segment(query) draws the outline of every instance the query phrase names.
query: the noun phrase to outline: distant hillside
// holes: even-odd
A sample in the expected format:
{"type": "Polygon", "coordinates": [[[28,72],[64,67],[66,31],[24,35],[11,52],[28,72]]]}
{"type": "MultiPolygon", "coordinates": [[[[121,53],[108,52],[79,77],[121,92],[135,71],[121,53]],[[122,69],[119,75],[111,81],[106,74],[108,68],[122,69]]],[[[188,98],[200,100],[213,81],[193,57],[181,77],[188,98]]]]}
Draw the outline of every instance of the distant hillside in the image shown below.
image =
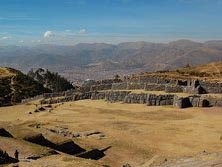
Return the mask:
{"type": "Polygon", "coordinates": [[[0,68],[0,106],[9,105],[11,105],[20,102],[22,99],[35,96],[41,94],[45,92],[50,92],[50,90],[43,87],[43,85],[34,80],[26,75],[25,75],[19,71],[16,70],[11,68],[0,68]]]}
{"type": "Polygon", "coordinates": [[[222,61],[222,41],[208,41],[204,43],[201,43],[188,40],[173,41],[175,42],[166,43],[132,42],[121,43],[116,45],[101,43],[87,44],[83,43],[73,46],[45,45],[40,45],[33,47],[26,47],[10,46],[0,47],[0,65],[13,67],[27,72],[32,68],[46,68],[50,70],[59,72],[70,79],[84,79],[89,78],[96,79],[100,79],[105,77],[109,78],[113,76],[113,74],[117,73],[121,75],[142,71],[170,70],[185,66],[186,64],[195,65],[204,64],[217,61],[222,61]]]}

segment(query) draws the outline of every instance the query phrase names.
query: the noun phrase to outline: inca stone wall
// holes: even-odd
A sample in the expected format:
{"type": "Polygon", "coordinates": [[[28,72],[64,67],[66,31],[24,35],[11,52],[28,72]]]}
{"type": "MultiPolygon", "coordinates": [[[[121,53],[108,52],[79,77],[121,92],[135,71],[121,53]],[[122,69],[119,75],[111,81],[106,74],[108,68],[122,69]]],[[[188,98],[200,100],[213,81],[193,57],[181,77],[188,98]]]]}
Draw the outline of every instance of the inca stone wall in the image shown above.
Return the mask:
{"type": "Polygon", "coordinates": [[[92,100],[96,100],[105,99],[106,101],[113,102],[119,102],[124,101],[124,98],[131,92],[129,91],[107,91],[105,92],[93,92],[91,98],[92,100]]]}
{"type": "Polygon", "coordinates": [[[104,99],[110,102],[119,102],[141,104],[146,104],[150,106],[169,105],[173,105],[180,108],[193,107],[199,107],[222,106],[222,98],[202,95],[199,94],[212,93],[222,93],[222,83],[210,83],[205,81],[191,80],[183,80],[167,79],[154,76],[149,77],[142,77],[135,79],[129,79],[122,82],[121,80],[117,82],[110,80],[99,82],[94,82],[91,84],[87,84],[75,90],[71,90],[63,92],[53,93],[49,93],[23,100],[23,103],[44,98],[44,100],[42,100],[42,104],[50,104],[63,102],[74,101],[84,99],[90,99],[95,100],[104,99]],[[175,95],[170,94],[164,95],[159,95],[143,93],[137,94],[126,90],[134,90],[139,89],[149,91],[164,91],[170,93],[176,93],[183,92],[192,94],[196,94],[196,95],[185,97],[179,97],[175,95]]]}
{"type": "Polygon", "coordinates": [[[169,105],[173,105],[174,95],[168,94],[170,95],[162,95],[148,94],[147,97],[147,105],[150,106],[156,106],[169,105]]]}
{"type": "Polygon", "coordinates": [[[145,87],[144,87],[146,91],[164,91],[165,89],[165,85],[163,84],[154,84],[156,83],[152,84],[148,83],[150,84],[145,84],[145,87]]]}
{"type": "Polygon", "coordinates": [[[109,84],[99,84],[93,85],[90,87],[90,91],[94,91],[103,90],[111,90],[112,88],[112,83],[107,83],[109,84]]]}
{"type": "Polygon", "coordinates": [[[144,89],[145,85],[145,83],[141,82],[127,82],[127,88],[125,89],[131,90],[140,89],[144,89]]]}
{"type": "Polygon", "coordinates": [[[168,83],[172,84],[176,84],[177,81],[173,79],[167,79],[162,77],[150,76],[148,77],[141,77],[138,79],[132,80],[135,82],[151,83],[162,84],[168,84],[168,83]]]}
{"type": "Polygon", "coordinates": [[[44,99],[39,102],[42,104],[51,104],[60,103],[74,101],[82,100],[87,99],[91,99],[92,93],[93,92],[89,92],[85,93],[76,93],[70,96],[66,96],[61,98],[57,98],[53,99],[54,98],[48,99],[44,99]]]}
{"type": "Polygon", "coordinates": [[[195,80],[181,80],[167,79],[155,77],[149,77],[147,78],[141,78],[136,80],[132,80],[119,83],[113,83],[111,87],[112,90],[128,90],[141,89],[149,91],[165,91],[169,93],[174,93],[181,92],[195,94],[215,93],[222,93],[222,83],[211,83],[203,81],[195,80]]]}
{"type": "Polygon", "coordinates": [[[174,95],[168,94],[170,95],[159,95],[142,93],[140,94],[132,93],[129,91],[111,91],[107,92],[96,92],[92,93],[91,99],[93,100],[97,100],[104,99],[107,101],[112,102],[121,102],[133,104],[146,104],[150,106],[170,105],[174,105],[173,104],[174,95]]]}
{"type": "Polygon", "coordinates": [[[222,98],[209,96],[203,95],[204,96],[192,95],[194,96],[184,97],[180,97],[176,96],[174,97],[174,101],[173,105],[179,108],[196,107],[211,107],[213,106],[218,107],[222,107],[222,98]]]}
{"type": "Polygon", "coordinates": [[[170,93],[174,93],[183,92],[184,90],[183,86],[177,85],[172,85],[168,84],[166,85],[165,86],[165,90],[163,91],[170,93]]]}
{"type": "Polygon", "coordinates": [[[23,103],[28,103],[32,101],[39,100],[45,97],[42,95],[38,95],[40,96],[31,97],[33,98],[24,99],[20,102],[23,103]]]}
{"type": "Polygon", "coordinates": [[[222,91],[222,83],[213,83],[202,81],[200,81],[200,85],[205,89],[207,93],[218,93],[216,94],[220,93],[221,95],[222,91]]]}
{"type": "Polygon", "coordinates": [[[134,104],[132,103],[139,104],[145,104],[147,100],[147,94],[142,93],[140,94],[136,94],[133,93],[126,95],[123,102],[125,103],[129,103],[134,104]]]}
{"type": "Polygon", "coordinates": [[[112,90],[123,90],[127,89],[127,82],[122,82],[120,83],[116,83],[112,84],[112,90]]]}
{"type": "Polygon", "coordinates": [[[110,92],[106,92],[105,96],[105,100],[111,102],[119,102],[124,101],[124,99],[126,96],[127,95],[131,92],[128,91],[108,91],[110,92]]]}

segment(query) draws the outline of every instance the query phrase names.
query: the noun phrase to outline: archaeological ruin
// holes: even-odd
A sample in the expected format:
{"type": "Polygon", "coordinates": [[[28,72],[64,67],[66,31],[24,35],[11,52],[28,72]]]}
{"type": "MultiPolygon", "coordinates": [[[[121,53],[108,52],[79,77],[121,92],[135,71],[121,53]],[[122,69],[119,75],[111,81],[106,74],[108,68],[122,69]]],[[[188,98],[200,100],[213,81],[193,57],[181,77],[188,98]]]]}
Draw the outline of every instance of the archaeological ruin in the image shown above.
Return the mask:
{"type": "Polygon", "coordinates": [[[179,108],[196,107],[209,107],[213,106],[222,107],[222,97],[217,95],[222,94],[222,83],[203,81],[205,80],[191,79],[171,79],[162,77],[152,76],[145,76],[147,77],[127,78],[123,80],[114,81],[114,80],[96,81],[88,83],[84,83],[82,86],[77,89],[73,90],[69,90],[64,92],[51,93],[47,93],[31,98],[22,100],[22,103],[26,103],[35,100],[41,99],[41,104],[50,104],[81,100],[85,99],[100,100],[102,99],[112,103],[115,102],[119,102],[131,104],[144,104],[148,106],[153,106],[172,105],[179,108]],[[148,93],[134,93],[133,90],[140,90],[145,92],[148,91],[148,93]],[[180,93],[188,94],[186,97],[177,95],[180,93]],[[155,93],[158,91],[165,92],[163,93],[155,93]]]}

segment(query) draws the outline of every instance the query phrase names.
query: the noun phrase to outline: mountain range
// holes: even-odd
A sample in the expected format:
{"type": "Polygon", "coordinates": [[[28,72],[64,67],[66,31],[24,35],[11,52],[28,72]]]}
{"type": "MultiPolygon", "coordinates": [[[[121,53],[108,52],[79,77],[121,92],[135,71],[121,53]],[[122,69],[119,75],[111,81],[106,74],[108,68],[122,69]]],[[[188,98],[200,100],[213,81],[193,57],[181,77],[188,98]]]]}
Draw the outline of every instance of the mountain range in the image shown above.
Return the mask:
{"type": "Polygon", "coordinates": [[[164,43],[138,42],[129,42],[121,43],[116,45],[103,43],[81,43],[73,46],[51,45],[21,46],[0,46],[0,66],[12,67],[26,72],[33,68],[46,68],[58,72],[71,80],[84,79],[88,78],[97,79],[105,78],[114,76],[115,74],[124,75],[145,71],[170,70],[185,66],[188,64],[192,66],[193,65],[205,64],[211,62],[222,61],[222,41],[208,41],[203,43],[187,40],[172,41],[174,42],[164,43]]]}

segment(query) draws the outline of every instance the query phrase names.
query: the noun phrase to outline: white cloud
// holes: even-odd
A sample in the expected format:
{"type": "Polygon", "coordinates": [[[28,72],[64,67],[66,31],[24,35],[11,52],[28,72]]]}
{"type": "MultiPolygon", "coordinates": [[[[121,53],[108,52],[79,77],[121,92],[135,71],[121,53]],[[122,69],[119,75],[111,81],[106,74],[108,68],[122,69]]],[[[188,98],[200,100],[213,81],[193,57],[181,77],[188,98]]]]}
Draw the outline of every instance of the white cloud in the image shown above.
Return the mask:
{"type": "Polygon", "coordinates": [[[19,43],[24,43],[24,40],[20,40],[19,43]]]}
{"type": "Polygon", "coordinates": [[[86,29],[81,29],[76,33],[79,35],[83,35],[87,33],[86,29]]]}
{"type": "Polygon", "coordinates": [[[0,38],[2,39],[0,40],[7,40],[12,38],[9,36],[4,36],[0,38]]]}
{"type": "Polygon", "coordinates": [[[55,34],[51,31],[46,31],[43,35],[44,38],[50,38],[55,36],[55,34]]]}

